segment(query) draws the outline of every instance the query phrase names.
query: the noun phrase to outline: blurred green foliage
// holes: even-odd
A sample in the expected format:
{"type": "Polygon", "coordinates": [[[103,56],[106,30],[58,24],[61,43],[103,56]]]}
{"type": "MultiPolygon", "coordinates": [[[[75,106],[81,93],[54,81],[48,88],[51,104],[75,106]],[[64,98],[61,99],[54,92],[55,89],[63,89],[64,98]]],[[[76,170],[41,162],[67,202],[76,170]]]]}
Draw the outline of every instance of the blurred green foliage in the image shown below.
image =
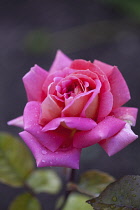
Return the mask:
{"type": "Polygon", "coordinates": [[[25,37],[24,42],[23,44],[25,48],[29,53],[34,54],[42,54],[49,50],[50,46],[50,38],[48,34],[48,33],[41,29],[36,30],[30,31],[29,31],[27,35],[25,37]]]}
{"type": "Polygon", "coordinates": [[[123,12],[127,15],[131,17],[134,17],[139,19],[140,21],[140,1],[138,0],[103,0],[104,3],[108,3],[114,6],[114,8],[123,12]]]}
{"type": "MultiPolygon", "coordinates": [[[[77,193],[71,193],[68,198],[66,204],[62,209],[63,210],[86,210],[84,209],[88,210],[92,210],[92,208],[93,207],[89,206],[88,205],[85,201],[89,199],[91,197],[77,193]]],[[[56,209],[59,208],[59,207],[63,201],[64,198],[62,197],[58,200],[57,207],[56,209]]]]}
{"type": "Polygon", "coordinates": [[[106,187],[107,186],[111,183],[115,181],[114,177],[113,177],[106,173],[96,170],[89,170],[85,172],[80,176],[80,180],[78,186],[80,191],[84,190],[84,192],[88,193],[86,194],[91,194],[92,196],[97,197],[106,187]]]}
{"type": "Polygon", "coordinates": [[[59,192],[61,188],[62,185],[61,180],[55,171],[47,169],[36,169],[34,163],[33,157],[28,149],[21,140],[7,133],[2,133],[1,131],[0,136],[0,182],[15,187],[24,187],[27,192],[29,192],[18,196],[18,197],[14,199],[9,208],[9,210],[16,210],[20,209],[20,210],[24,209],[29,210],[41,210],[41,207],[39,202],[37,198],[36,197],[37,193],[42,193],[46,192],[51,194],[55,194],[59,192]]]}
{"type": "Polygon", "coordinates": [[[40,169],[32,172],[28,178],[26,183],[34,192],[39,193],[44,192],[51,194],[55,194],[59,192],[61,188],[61,184],[62,184],[60,179],[56,173],[55,174],[54,170],[48,169],[40,169]]]}
{"type": "Polygon", "coordinates": [[[41,210],[41,206],[38,200],[32,195],[28,193],[23,193],[25,194],[22,194],[16,197],[14,201],[13,201],[9,207],[9,210],[41,210]]]}
{"type": "Polygon", "coordinates": [[[34,162],[31,154],[25,145],[17,138],[9,134],[5,133],[0,133],[0,181],[4,183],[12,186],[17,187],[23,186],[26,179],[29,174],[33,171],[34,167],[34,162]]]}

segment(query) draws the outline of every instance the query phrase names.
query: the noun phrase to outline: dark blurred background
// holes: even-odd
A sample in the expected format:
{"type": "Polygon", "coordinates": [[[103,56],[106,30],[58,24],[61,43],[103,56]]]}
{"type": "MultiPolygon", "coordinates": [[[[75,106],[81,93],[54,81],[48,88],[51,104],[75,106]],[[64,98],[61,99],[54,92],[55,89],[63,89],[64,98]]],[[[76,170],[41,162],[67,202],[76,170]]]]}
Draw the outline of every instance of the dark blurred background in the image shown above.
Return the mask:
{"type": "MultiPolygon", "coordinates": [[[[7,121],[16,117],[22,115],[23,109],[26,102],[26,97],[22,81],[23,76],[35,63],[48,70],[54,58],[57,49],[60,49],[72,59],[81,58],[93,61],[95,59],[103,61],[112,65],[117,65],[125,78],[130,89],[132,99],[127,105],[129,106],[140,107],[140,32],[140,0],[85,0],[78,0],[74,1],[70,0],[53,0],[49,1],[45,0],[7,0],[0,0],[0,70],[1,74],[0,79],[0,121],[1,131],[7,131],[17,135],[20,129],[7,126],[7,121]]],[[[90,148],[84,149],[81,159],[80,173],[88,169],[98,169],[109,173],[117,178],[127,174],[140,174],[140,144],[138,139],[120,152],[112,157],[108,157],[106,153],[97,145],[90,148]]],[[[0,186],[0,210],[6,210],[9,204],[19,192],[23,191],[23,189],[15,189],[2,184],[0,186]]],[[[39,196],[40,200],[47,204],[45,210],[53,210],[54,201],[55,197],[47,196],[43,194],[39,196]]],[[[136,127],[133,130],[139,135],[140,120],[138,119],[136,127]]]]}

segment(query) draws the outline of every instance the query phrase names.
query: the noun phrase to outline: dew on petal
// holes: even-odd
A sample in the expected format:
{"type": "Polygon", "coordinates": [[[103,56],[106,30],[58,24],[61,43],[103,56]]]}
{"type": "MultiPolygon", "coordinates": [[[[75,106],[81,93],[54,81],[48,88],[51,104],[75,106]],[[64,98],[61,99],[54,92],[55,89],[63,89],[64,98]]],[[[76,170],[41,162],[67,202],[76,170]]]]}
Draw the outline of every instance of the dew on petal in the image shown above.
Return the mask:
{"type": "Polygon", "coordinates": [[[42,153],[43,155],[47,154],[47,151],[43,150],[42,149],[42,153]]]}

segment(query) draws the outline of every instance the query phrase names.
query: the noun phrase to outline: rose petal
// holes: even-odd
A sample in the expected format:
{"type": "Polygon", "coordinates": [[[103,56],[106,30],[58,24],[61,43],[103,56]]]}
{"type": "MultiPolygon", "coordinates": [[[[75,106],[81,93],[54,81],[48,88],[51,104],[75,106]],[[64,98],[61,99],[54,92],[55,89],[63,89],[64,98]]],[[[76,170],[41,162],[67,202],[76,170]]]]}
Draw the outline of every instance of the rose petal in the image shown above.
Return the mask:
{"type": "Polygon", "coordinates": [[[98,60],[94,60],[93,64],[97,65],[107,76],[108,77],[112,72],[113,66],[110,65],[105,63],[98,60]]]}
{"type": "Polygon", "coordinates": [[[97,120],[98,122],[105,118],[105,117],[109,115],[109,114],[112,110],[113,104],[113,97],[111,92],[110,91],[106,91],[108,92],[105,92],[99,95],[100,98],[99,99],[100,103],[99,101],[100,105],[99,103],[98,117],[97,120]]]}
{"type": "Polygon", "coordinates": [[[41,106],[39,102],[28,102],[24,110],[24,130],[28,132],[34,136],[41,144],[49,149],[49,150],[54,151],[58,149],[61,144],[65,141],[66,137],[62,132],[63,131],[51,131],[45,132],[47,133],[42,132],[42,126],[39,125],[39,118],[40,114],[41,106]]]}
{"type": "Polygon", "coordinates": [[[120,107],[118,108],[113,111],[113,115],[116,117],[126,121],[130,123],[129,124],[132,126],[135,126],[136,122],[136,121],[138,110],[137,108],[129,107],[120,107]]]}
{"type": "Polygon", "coordinates": [[[100,81],[101,81],[102,85],[102,91],[100,92],[105,92],[110,90],[110,85],[107,78],[106,74],[96,65],[95,65],[89,61],[81,60],[83,59],[77,59],[79,60],[74,60],[71,65],[71,68],[79,70],[89,70],[95,74],[96,74],[100,81]]]}
{"type": "Polygon", "coordinates": [[[19,116],[21,117],[18,117],[12,120],[7,123],[9,125],[11,125],[23,128],[24,127],[23,120],[23,116],[19,116]]]}
{"type": "Polygon", "coordinates": [[[114,67],[112,71],[112,73],[108,78],[108,79],[110,83],[111,88],[111,92],[113,96],[113,107],[114,109],[119,107],[126,103],[131,98],[130,95],[129,90],[125,81],[122,75],[118,69],[117,67],[114,67]]]}
{"type": "Polygon", "coordinates": [[[62,111],[62,117],[76,117],[80,116],[81,112],[82,112],[83,108],[84,107],[91,96],[94,90],[84,93],[82,93],[78,95],[74,98],[70,102],[62,111]]]}
{"type": "Polygon", "coordinates": [[[63,51],[58,50],[56,54],[56,56],[52,65],[49,71],[49,73],[53,73],[58,71],[62,71],[65,67],[69,67],[71,65],[72,61],[71,59],[67,57],[64,53],[61,52],[63,51]]]}
{"type": "Polygon", "coordinates": [[[108,155],[111,156],[118,152],[124,148],[129,144],[131,143],[138,138],[138,136],[134,134],[134,133],[131,129],[130,125],[127,122],[125,126],[118,134],[117,134],[114,136],[108,139],[104,140],[99,143],[101,147],[105,150],[108,155]]]}
{"type": "Polygon", "coordinates": [[[73,143],[74,147],[79,148],[84,148],[95,144],[104,139],[109,138],[116,134],[118,132],[124,127],[125,123],[125,122],[121,120],[114,117],[106,117],[104,120],[97,124],[96,128],[95,126],[91,131],[85,131],[77,132],[75,133],[73,143]]]}
{"type": "Polygon", "coordinates": [[[85,70],[90,69],[90,68],[92,64],[90,61],[88,61],[81,59],[77,59],[73,61],[70,66],[72,69],[83,70],[85,70]]]}
{"type": "Polygon", "coordinates": [[[101,82],[100,81],[96,79],[95,81],[96,85],[96,88],[91,96],[84,107],[81,114],[81,117],[88,117],[94,119],[94,117],[95,117],[97,113],[98,103],[98,95],[100,91],[101,86],[101,82]]]}
{"type": "Polygon", "coordinates": [[[37,65],[33,66],[35,67],[32,67],[30,71],[23,77],[23,81],[25,88],[28,100],[29,101],[42,101],[44,98],[44,94],[42,90],[42,88],[43,84],[46,79],[48,75],[48,72],[43,69],[37,65]]]}
{"type": "Polygon", "coordinates": [[[60,117],[61,113],[62,107],[61,107],[55,102],[51,96],[52,95],[48,95],[42,103],[41,106],[41,112],[39,122],[42,126],[43,125],[47,123],[53,119],[59,117],[60,117]]]}
{"type": "Polygon", "coordinates": [[[32,152],[36,160],[37,166],[39,167],[54,166],[67,167],[75,169],[79,169],[79,163],[81,149],[72,148],[61,150],[55,151],[57,152],[52,152],[41,145],[37,140],[37,139],[32,136],[32,135],[25,131],[24,131],[20,133],[20,135],[21,137],[30,149],[32,152]]]}
{"type": "Polygon", "coordinates": [[[90,80],[92,79],[94,82],[95,79],[99,79],[98,75],[92,71],[91,72],[88,68],[87,70],[77,70],[72,73],[75,75],[76,75],[80,78],[80,76],[84,76],[86,76],[84,77],[90,80]],[[79,77],[78,75],[79,75],[80,75],[79,77]]]}
{"type": "Polygon", "coordinates": [[[90,130],[96,126],[97,125],[96,122],[91,119],[87,118],[77,117],[61,117],[63,118],[58,118],[54,119],[45,126],[45,127],[41,130],[45,132],[49,130],[53,130],[57,129],[60,125],[61,123],[65,123],[65,124],[68,128],[80,130],[90,130]]]}
{"type": "Polygon", "coordinates": [[[108,78],[111,88],[111,92],[113,95],[113,108],[117,108],[121,106],[127,102],[131,97],[130,98],[130,93],[126,83],[122,75],[116,66],[114,66],[114,67],[105,63],[101,62],[97,60],[95,60],[94,63],[95,65],[99,66],[102,71],[104,71],[108,78]]]}
{"type": "Polygon", "coordinates": [[[60,77],[62,79],[66,77],[68,75],[69,75],[75,71],[76,70],[71,69],[67,67],[62,70],[64,71],[58,71],[53,73],[49,73],[49,74],[44,83],[42,89],[47,95],[48,93],[48,88],[51,83],[55,82],[56,84],[60,81],[60,77]],[[59,79],[59,80],[57,79],[58,77],[59,79]]]}

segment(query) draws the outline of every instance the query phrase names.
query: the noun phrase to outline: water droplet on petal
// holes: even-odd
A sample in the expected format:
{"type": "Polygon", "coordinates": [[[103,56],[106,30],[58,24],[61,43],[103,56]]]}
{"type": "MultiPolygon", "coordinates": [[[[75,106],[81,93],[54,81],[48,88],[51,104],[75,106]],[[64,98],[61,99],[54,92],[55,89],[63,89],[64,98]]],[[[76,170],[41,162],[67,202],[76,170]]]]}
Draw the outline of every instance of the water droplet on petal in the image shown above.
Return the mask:
{"type": "Polygon", "coordinates": [[[43,158],[42,162],[44,163],[45,161],[43,158]]]}
{"type": "Polygon", "coordinates": [[[43,155],[47,154],[47,151],[43,150],[42,149],[42,153],[43,155]]]}

